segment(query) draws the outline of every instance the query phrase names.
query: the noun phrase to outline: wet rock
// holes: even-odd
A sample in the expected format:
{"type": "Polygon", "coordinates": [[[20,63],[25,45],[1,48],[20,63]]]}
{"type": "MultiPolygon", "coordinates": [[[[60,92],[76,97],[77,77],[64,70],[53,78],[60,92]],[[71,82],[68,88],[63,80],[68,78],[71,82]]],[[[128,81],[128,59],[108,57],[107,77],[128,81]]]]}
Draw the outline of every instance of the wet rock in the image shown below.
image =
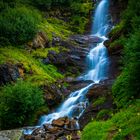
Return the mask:
{"type": "Polygon", "coordinates": [[[86,45],[93,43],[98,43],[102,42],[102,39],[96,36],[90,35],[74,35],[76,36],[72,36],[71,39],[72,40],[80,44],[88,44],[86,45]]]}
{"type": "Polygon", "coordinates": [[[58,89],[60,88],[55,85],[47,86],[46,84],[43,89],[44,89],[45,94],[44,94],[46,102],[49,106],[52,106],[57,104],[61,102],[62,98],[62,92],[58,89]]]}
{"type": "Polygon", "coordinates": [[[52,123],[53,126],[63,127],[66,123],[66,125],[69,124],[69,120],[68,117],[63,117],[56,120],[53,120],[52,123]]]}
{"type": "Polygon", "coordinates": [[[63,66],[61,65],[66,66],[68,65],[66,65],[67,63],[66,62],[67,58],[66,53],[63,52],[57,53],[54,51],[49,51],[48,54],[48,58],[51,64],[53,64],[59,66],[63,66]]]}
{"type": "Polygon", "coordinates": [[[42,127],[35,129],[31,135],[25,135],[24,138],[26,140],[33,140],[31,139],[39,140],[37,139],[44,140],[52,140],[50,139],[55,140],[59,138],[61,138],[59,139],[65,138],[66,134],[67,135],[73,134],[73,138],[74,138],[78,139],[78,135],[76,135],[78,129],[77,128],[77,120],[73,118],[74,119],[70,119],[67,117],[63,117],[59,118],[55,120],[53,120],[52,124],[44,124],[43,127],[42,127]]]}
{"type": "MultiPolygon", "coordinates": [[[[113,104],[113,99],[111,95],[111,88],[114,81],[113,79],[110,79],[108,80],[101,81],[99,84],[94,84],[89,90],[87,94],[88,95],[86,95],[90,102],[88,107],[85,110],[82,116],[80,117],[79,122],[81,129],[83,129],[87,123],[88,124],[91,120],[92,122],[92,119],[97,117],[98,113],[103,109],[108,109],[112,110],[116,107],[113,104]],[[103,97],[105,99],[104,102],[96,106],[93,105],[94,102],[99,99],[100,101],[100,97],[101,98],[103,97]]],[[[104,116],[104,119],[107,119],[111,116],[104,116]]]]}
{"type": "Polygon", "coordinates": [[[12,81],[16,81],[16,78],[17,80],[20,76],[20,73],[17,65],[12,65],[14,64],[6,63],[8,64],[4,64],[0,65],[0,85],[8,83],[12,81]]]}

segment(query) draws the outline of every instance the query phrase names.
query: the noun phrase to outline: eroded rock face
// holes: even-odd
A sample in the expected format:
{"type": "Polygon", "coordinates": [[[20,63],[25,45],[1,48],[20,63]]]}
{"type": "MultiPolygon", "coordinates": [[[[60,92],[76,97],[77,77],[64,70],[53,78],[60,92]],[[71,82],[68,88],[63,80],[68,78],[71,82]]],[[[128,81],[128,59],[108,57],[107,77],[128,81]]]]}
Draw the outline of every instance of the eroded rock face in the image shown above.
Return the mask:
{"type": "MultiPolygon", "coordinates": [[[[94,85],[93,86],[88,92],[87,94],[87,98],[88,98],[90,103],[89,104],[89,105],[85,110],[82,116],[80,117],[79,122],[81,129],[83,129],[87,123],[88,124],[91,120],[92,122],[92,119],[97,117],[99,112],[102,110],[113,110],[114,106],[113,103],[113,99],[111,95],[111,87],[114,81],[115,80],[104,80],[106,81],[101,81],[101,83],[94,85]],[[101,99],[102,98],[104,98],[104,101],[103,102],[99,104],[94,106],[94,102],[101,99]]],[[[109,118],[110,116],[108,114],[103,116],[103,120],[105,120],[109,118]]]]}
{"type": "Polygon", "coordinates": [[[67,140],[67,135],[71,135],[71,138],[74,140],[79,140],[80,138],[80,137],[77,132],[78,131],[77,127],[77,123],[75,122],[78,121],[74,119],[70,119],[67,117],[63,117],[56,120],[53,120],[52,124],[44,124],[42,127],[35,129],[31,135],[24,135],[24,140],[51,140],[64,139],[62,140],[66,139],[67,140]]]}
{"type": "Polygon", "coordinates": [[[60,83],[54,83],[56,84],[46,85],[43,87],[44,93],[44,97],[46,101],[46,102],[50,108],[51,107],[52,107],[59,104],[61,102],[65,95],[63,94],[68,94],[70,91],[67,90],[64,86],[59,84],[60,83]]]}
{"type": "Polygon", "coordinates": [[[8,83],[12,81],[16,81],[16,79],[20,77],[20,72],[17,65],[12,65],[14,64],[6,63],[8,64],[4,64],[0,65],[0,85],[2,85],[8,83]]]}

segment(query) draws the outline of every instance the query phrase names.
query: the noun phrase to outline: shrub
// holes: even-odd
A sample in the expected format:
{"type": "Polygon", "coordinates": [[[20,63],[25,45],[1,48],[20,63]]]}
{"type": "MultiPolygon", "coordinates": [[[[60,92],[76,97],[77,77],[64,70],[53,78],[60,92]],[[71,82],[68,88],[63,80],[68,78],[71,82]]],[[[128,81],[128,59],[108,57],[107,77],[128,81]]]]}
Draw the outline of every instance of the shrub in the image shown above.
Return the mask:
{"type": "Polygon", "coordinates": [[[29,10],[28,8],[22,7],[20,8],[8,8],[3,11],[0,16],[0,37],[7,38],[11,44],[21,44],[26,42],[32,39],[37,31],[37,25],[41,19],[41,17],[38,13],[37,11],[33,10],[29,10]]]}
{"type": "Polygon", "coordinates": [[[140,57],[140,46],[139,48],[140,40],[140,35],[139,30],[132,35],[130,37],[127,41],[126,39],[126,43],[124,47],[124,67],[123,71],[116,81],[114,85],[113,86],[113,93],[116,102],[119,107],[126,105],[135,97],[136,99],[139,95],[140,91],[140,82],[139,84],[140,75],[139,71],[140,67],[140,61],[139,63],[140,57]]]}
{"type": "Polygon", "coordinates": [[[42,91],[38,88],[34,86],[33,87],[30,83],[26,83],[22,81],[18,81],[15,85],[8,85],[2,88],[1,92],[0,93],[0,109],[1,115],[0,113],[1,123],[0,122],[1,126],[2,129],[11,128],[22,126],[23,126],[26,121],[30,119],[38,108],[43,105],[44,102],[43,97],[42,91]]]}

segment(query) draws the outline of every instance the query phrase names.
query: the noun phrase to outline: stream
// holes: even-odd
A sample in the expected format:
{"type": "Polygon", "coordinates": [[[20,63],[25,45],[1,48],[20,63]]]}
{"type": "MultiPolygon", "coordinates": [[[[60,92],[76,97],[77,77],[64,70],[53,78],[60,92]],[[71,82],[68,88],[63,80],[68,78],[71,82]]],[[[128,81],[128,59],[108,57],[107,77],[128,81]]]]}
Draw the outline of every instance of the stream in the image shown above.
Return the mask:
{"type": "Polygon", "coordinates": [[[96,45],[92,45],[91,48],[91,49],[87,56],[88,70],[88,71],[80,76],[79,79],[86,80],[91,80],[94,82],[81,89],[71,93],[68,97],[53,113],[46,115],[42,116],[39,121],[37,125],[37,126],[34,127],[34,129],[26,129],[24,130],[24,134],[32,134],[32,131],[36,128],[41,126],[44,124],[51,124],[53,120],[55,120],[59,118],[67,116],[67,117],[72,118],[76,118],[77,120],[77,129],[79,129],[78,119],[83,113],[86,108],[89,104],[88,100],[85,95],[88,91],[93,85],[98,83],[102,80],[107,79],[108,74],[108,70],[109,60],[107,50],[105,46],[103,44],[106,39],[107,39],[106,35],[107,35],[109,29],[108,10],[109,4],[109,0],[102,0],[97,4],[96,9],[93,18],[94,19],[91,31],[91,36],[96,36],[102,39],[102,42],[101,42],[96,45]]]}

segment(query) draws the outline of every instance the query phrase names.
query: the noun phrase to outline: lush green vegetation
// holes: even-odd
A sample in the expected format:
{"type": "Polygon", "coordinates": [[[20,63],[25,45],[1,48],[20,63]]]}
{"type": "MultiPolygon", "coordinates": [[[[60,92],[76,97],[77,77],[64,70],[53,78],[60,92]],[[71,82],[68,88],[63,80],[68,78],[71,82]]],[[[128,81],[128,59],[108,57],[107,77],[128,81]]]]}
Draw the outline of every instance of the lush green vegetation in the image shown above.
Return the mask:
{"type": "MultiPolygon", "coordinates": [[[[114,114],[108,110],[101,110],[94,121],[90,123],[85,127],[83,132],[82,135],[82,139],[85,140],[122,140],[126,139],[139,140],[140,138],[140,133],[139,135],[140,127],[139,125],[140,121],[140,99],[139,101],[140,95],[139,96],[140,90],[140,81],[139,83],[140,75],[139,71],[140,69],[140,45],[139,47],[140,41],[140,10],[139,12],[140,5],[140,1],[133,0],[129,0],[128,3],[127,9],[122,13],[121,22],[117,25],[115,27],[108,36],[111,38],[111,42],[109,45],[109,49],[115,50],[120,49],[120,45],[122,50],[121,59],[121,68],[120,68],[122,71],[115,82],[112,88],[113,98],[114,96],[114,102],[117,106],[117,113],[114,114]],[[105,114],[110,114],[110,112],[112,117],[106,121],[103,121],[103,117],[101,117],[105,114]]],[[[96,101],[93,105],[99,104],[105,101],[101,98],[96,101]]]]}
{"type": "MultiPolygon", "coordinates": [[[[112,43],[117,42],[120,44],[123,44],[124,48],[123,53],[123,70],[121,74],[116,81],[113,87],[113,92],[114,98],[118,107],[126,106],[132,101],[136,98],[139,98],[140,89],[140,85],[139,81],[140,77],[139,71],[140,67],[140,61],[139,63],[140,57],[140,46],[139,48],[140,40],[140,27],[139,29],[140,19],[139,14],[140,2],[137,1],[135,2],[131,0],[129,0],[128,7],[123,16],[122,19],[123,23],[122,21],[119,27],[118,25],[116,28],[116,31],[118,28],[118,31],[126,31],[124,32],[126,33],[122,32],[120,37],[112,43]]],[[[114,34],[118,33],[117,30],[114,34]]]]}
{"type": "Polygon", "coordinates": [[[37,87],[32,85],[31,83],[27,82],[18,81],[16,84],[8,85],[4,86],[0,91],[0,112],[1,112],[0,116],[1,120],[0,119],[1,128],[5,128],[3,129],[17,127],[23,125],[28,120],[26,119],[30,119],[34,113],[38,110],[38,108],[42,106],[43,104],[44,103],[42,90],[41,90],[37,87]]]}
{"type": "MultiPolygon", "coordinates": [[[[9,46],[9,47],[0,48],[0,53],[1,51],[0,58],[0,64],[7,63],[5,62],[10,62],[14,64],[20,63],[23,64],[24,67],[27,75],[25,75],[25,80],[32,82],[37,85],[39,86],[45,84],[43,83],[48,83],[55,82],[57,78],[58,79],[63,78],[63,76],[59,73],[57,71],[56,67],[52,65],[44,65],[43,63],[36,59],[31,56],[35,56],[35,52],[34,52],[31,54],[30,54],[25,50],[21,48],[13,47],[9,46]]],[[[49,50],[48,48],[46,52],[46,54],[48,50],[49,50]]],[[[38,54],[39,56],[40,52],[40,50],[38,54]]],[[[42,53],[41,55],[43,55],[42,53]]],[[[51,47],[50,49],[51,50],[51,47]]]]}
{"type": "Polygon", "coordinates": [[[37,23],[38,25],[41,19],[41,16],[35,10],[31,9],[31,10],[27,8],[23,7],[19,7],[21,8],[10,8],[6,9],[1,13],[0,18],[0,30],[1,28],[0,35],[0,41],[2,41],[4,42],[0,45],[7,45],[7,43],[16,44],[21,44],[26,42],[32,39],[35,35],[37,31],[37,23]]]}
{"type": "Polygon", "coordinates": [[[75,33],[81,33],[85,32],[85,28],[88,21],[88,16],[90,11],[92,7],[92,0],[75,0],[77,1],[69,0],[0,0],[0,61],[0,65],[8,63],[16,65],[21,64],[23,69],[23,73],[19,82],[11,83],[0,88],[0,125],[0,129],[4,129],[11,128],[20,127],[24,125],[29,125],[35,122],[37,118],[44,112],[48,111],[48,107],[42,106],[43,102],[42,94],[43,90],[42,88],[44,85],[53,83],[65,77],[58,72],[56,67],[52,65],[46,65],[42,63],[43,59],[47,58],[48,51],[52,50],[58,53],[62,50],[68,50],[59,45],[57,46],[52,45],[53,38],[59,38],[62,40],[67,40],[68,37],[75,33]],[[45,34],[48,45],[38,48],[33,47],[34,38],[38,37],[42,42],[42,38],[37,36],[39,31],[45,34]],[[51,16],[53,12],[54,16],[51,16]]]}
{"type": "Polygon", "coordinates": [[[106,121],[96,121],[96,120],[88,124],[84,129],[82,135],[82,140],[119,140],[123,140],[127,138],[130,139],[135,140],[139,140],[140,138],[139,132],[140,128],[139,124],[140,122],[140,112],[139,108],[140,106],[140,102],[138,99],[134,104],[130,106],[126,109],[121,109],[119,113],[114,114],[112,118],[106,121]]]}

